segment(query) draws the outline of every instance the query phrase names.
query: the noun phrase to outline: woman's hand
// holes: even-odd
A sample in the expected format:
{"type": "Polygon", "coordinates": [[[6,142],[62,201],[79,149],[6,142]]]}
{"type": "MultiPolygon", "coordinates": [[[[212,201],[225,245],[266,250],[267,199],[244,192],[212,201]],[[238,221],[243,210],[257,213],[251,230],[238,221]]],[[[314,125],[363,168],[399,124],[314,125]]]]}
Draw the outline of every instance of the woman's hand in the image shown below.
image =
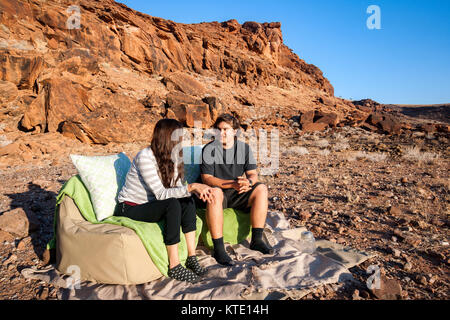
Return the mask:
{"type": "Polygon", "coordinates": [[[198,198],[205,202],[211,203],[215,201],[215,198],[211,187],[207,185],[198,183],[193,183],[188,186],[192,189],[187,191],[192,192],[197,195],[198,198]]]}

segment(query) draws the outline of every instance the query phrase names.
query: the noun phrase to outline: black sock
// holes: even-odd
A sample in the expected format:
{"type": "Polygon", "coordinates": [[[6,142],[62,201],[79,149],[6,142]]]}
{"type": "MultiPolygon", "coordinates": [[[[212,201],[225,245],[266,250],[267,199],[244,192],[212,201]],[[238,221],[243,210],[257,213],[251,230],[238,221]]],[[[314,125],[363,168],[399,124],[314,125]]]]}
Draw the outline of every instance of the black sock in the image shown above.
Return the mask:
{"type": "Polygon", "coordinates": [[[183,267],[180,263],[178,265],[168,270],[168,275],[169,277],[180,281],[184,281],[193,283],[198,282],[200,278],[192,271],[183,267]]]}
{"type": "Polygon", "coordinates": [[[199,263],[196,256],[195,255],[193,256],[189,256],[187,259],[185,264],[186,268],[187,268],[193,271],[196,275],[201,276],[202,276],[206,273],[206,269],[202,268],[199,263]]]}
{"type": "Polygon", "coordinates": [[[233,263],[232,259],[228,255],[225,250],[223,239],[223,237],[216,239],[212,239],[214,246],[214,251],[213,256],[219,264],[226,265],[232,265],[233,263]]]}
{"type": "Polygon", "coordinates": [[[263,237],[263,228],[252,228],[252,237],[250,245],[250,249],[258,251],[263,253],[264,254],[269,254],[273,253],[273,251],[272,247],[264,242],[263,237]]]}

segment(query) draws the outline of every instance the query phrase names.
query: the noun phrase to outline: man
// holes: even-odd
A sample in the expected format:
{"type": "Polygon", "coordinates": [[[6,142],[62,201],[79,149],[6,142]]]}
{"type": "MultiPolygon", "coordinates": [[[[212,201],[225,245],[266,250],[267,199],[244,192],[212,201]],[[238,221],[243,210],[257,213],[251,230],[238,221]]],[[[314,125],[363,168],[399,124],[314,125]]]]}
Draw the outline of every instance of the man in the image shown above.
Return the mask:
{"type": "Polygon", "coordinates": [[[197,201],[198,206],[206,208],[206,216],[207,224],[211,234],[214,246],[213,256],[218,263],[229,266],[235,264],[225,251],[223,239],[223,209],[228,208],[238,209],[249,214],[252,227],[252,237],[250,248],[266,254],[273,253],[272,249],[263,239],[263,231],[266,219],[268,207],[268,190],[266,186],[258,181],[257,166],[249,145],[237,139],[237,134],[240,124],[236,118],[228,114],[224,114],[219,116],[213,126],[216,132],[216,138],[202,149],[201,178],[203,183],[213,187],[213,191],[216,201],[209,203],[197,201]]]}

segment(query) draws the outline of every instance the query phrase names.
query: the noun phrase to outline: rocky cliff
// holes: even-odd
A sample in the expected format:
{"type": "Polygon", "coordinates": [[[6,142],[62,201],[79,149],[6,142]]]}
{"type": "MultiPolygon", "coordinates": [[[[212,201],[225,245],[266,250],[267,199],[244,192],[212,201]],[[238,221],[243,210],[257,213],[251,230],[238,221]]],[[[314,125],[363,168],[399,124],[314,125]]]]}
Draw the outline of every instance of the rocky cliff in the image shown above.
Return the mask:
{"type": "Polygon", "coordinates": [[[89,143],[123,142],[147,139],[156,120],[162,117],[174,117],[192,127],[194,120],[201,120],[206,128],[221,111],[233,112],[247,123],[274,123],[274,114],[286,112],[291,113],[321,104],[319,97],[328,97],[331,107],[345,103],[333,97],[333,87],[318,68],[303,61],[283,43],[280,22],[263,23],[247,22],[241,25],[235,20],[194,24],[182,24],[143,14],[111,0],[76,2],[71,1],[1,0],[0,6],[0,88],[2,95],[2,130],[39,133],[56,132],[89,143]]]}

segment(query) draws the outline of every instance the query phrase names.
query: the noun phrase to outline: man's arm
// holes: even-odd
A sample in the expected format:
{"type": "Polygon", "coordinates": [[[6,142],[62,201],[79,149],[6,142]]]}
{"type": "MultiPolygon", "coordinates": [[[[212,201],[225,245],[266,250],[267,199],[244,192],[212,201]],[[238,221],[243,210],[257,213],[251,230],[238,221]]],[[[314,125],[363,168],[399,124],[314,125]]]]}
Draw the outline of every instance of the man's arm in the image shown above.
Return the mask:
{"type": "Polygon", "coordinates": [[[248,170],[250,171],[246,171],[246,176],[248,180],[251,180],[251,185],[253,185],[258,182],[258,175],[257,170],[248,170]]]}
{"type": "Polygon", "coordinates": [[[203,183],[208,185],[212,187],[219,187],[223,189],[230,189],[235,187],[236,185],[236,181],[234,180],[226,180],[215,177],[213,175],[207,174],[201,174],[201,176],[203,183]]]}

